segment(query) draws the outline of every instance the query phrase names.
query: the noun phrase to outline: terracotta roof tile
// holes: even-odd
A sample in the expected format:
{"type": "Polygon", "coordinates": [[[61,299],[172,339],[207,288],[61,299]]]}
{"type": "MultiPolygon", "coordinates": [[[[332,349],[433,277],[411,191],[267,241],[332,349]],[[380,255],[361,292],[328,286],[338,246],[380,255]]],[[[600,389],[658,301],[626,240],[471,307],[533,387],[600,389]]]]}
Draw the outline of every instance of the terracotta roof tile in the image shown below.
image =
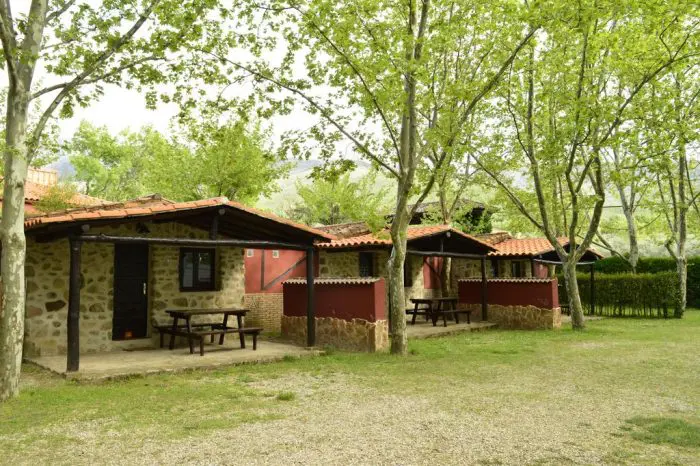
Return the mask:
{"type": "MultiPolygon", "coordinates": [[[[534,256],[554,251],[554,247],[550,243],[548,239],[541,237],[534,238],[511,238],[493,245],[498,251],[492,252],[488,255],[495,256],[534,256]]],[[[568,238],[558,238],[559,244],[564,245],[568,244],[568,238]]]]}
{"type": "MultiPolygon", "coordinates": [[[[54,186],[41,184],[26,180],[25,183],[25,203],[31,205],[40,201],[49,194],[50,190],[54,186]]],[[[111,202],[105,200],[79,193],[75,193],[68,202],[76,207],[97,206],[103,206],[108,204],[111,202]]],[[[37,210],[29,208],[28,211],[32,212],[37,210]]],[[[0,194],[0,201],[1,199],[1,192],[0,194]]]]}
{"type": "MultiPolygon", "coordinates": [[[[488,278],[487,281],[489,283],[549,283],[557,279],[555,278],[542,278],[524,277],[519,278],[488,278]]],[[[465,279],[459,279],[458,282],[481,283],[483,279],[479,278],[469,278],[465,279]]]]}
{"type": "MultiPolygon", "coordinates": [[[[542,237],[535,238],[522,238],[518,239],[512,238],[493,245],[498,251],[488,254],[492,256],[536,256],[555,251],[555,249],[547,239],[542,237]]],[[[568,238],[562,237],[557,238],[560,245],[565,246],[569,244],[568,238]]],[[[603,257],[599,252],[590,247],[587,251],[599,257],[603,257]]]]}
{"type": "Polygon", "coordinates": [[[184,211],[216,206],[228,207],[240,210],[256,216],[297,228],[313,234],[318,237],[327,240],[336,239],[333,235],[256,209],[245,206],[222,197],[196,201],[177,203],[157,197],[148,197],[142,202],[135,200],[110,204],[101,208],[83,208],[51,213],[28,218],[25,221],[25,230],[29,230],[49,224],[62,223],[101,218],[110,218],[114,219],[146,216],[158,213],[173,211],[184,211]],[[128,205],[134,207],[124,207],[128,205]]]}
{"type": "MultiPolygon", "coordinates": [[[[334,235],[285,218],[251,207],[245,205],[234,201],[227,201],[226,205],[230,206],[257,216],[263,218],[271,219],[279,223],[282,223],[308,232],[331,241],[337,238],[334,235]]],[[[223,200],[227,198],[219,198],[223,200]]]]}
{"type": "MultiPolygon", "coordinates": [[[[377,282],[382,279],[378,277],[343,277],[337,278],[330,277],[326,278],[314,278],[314,285],[338,284],[347,285],[368,284],[377,282]]],[[[308,281],[304,278],[292,278],[283,282],[283,285],[305,285],[308,281]]]]}
{"type": "Polygon", "coordinates": [[[475,236],[482,241],[487,243],[493,245],[497,244],[512,238],[510,234],[506,232],[497,232],[493,233],[489,233],[479,234],[475,236]]]}
{"type": "MultiPolygon", "coordinates": [[[[369,233],[351,237],[336,239],[326,243],[320,243],[318,247],[327,249],[350,248],[366,246],[391,246],[392,242],[387,229],[374,233],[369,233]]],[[[407,240],[412,240],[431,236],[449,231],[453,234],[460,235],[483,245],[488,249],[493,249],[493,247],[473,236],[466,234],[447,225],[421,225],[417,226],[409,226],[407,233],[407,240]]]]}
{"type": "Polygon", "coordinates": [[[345,238],[358,236],[370,233],[370,228],[365,222],[361,221],[362,222],[353,222],[320,226],[317,229],[336,236],[338,238],[345,238]]]}
{"type": "Polygon", "coordinates": [[[100,218],[100,216],[99,212],[79,212],[74,214],[70,215],[73,219],[78,220],[91,219],[96,218],[100,218]]]}

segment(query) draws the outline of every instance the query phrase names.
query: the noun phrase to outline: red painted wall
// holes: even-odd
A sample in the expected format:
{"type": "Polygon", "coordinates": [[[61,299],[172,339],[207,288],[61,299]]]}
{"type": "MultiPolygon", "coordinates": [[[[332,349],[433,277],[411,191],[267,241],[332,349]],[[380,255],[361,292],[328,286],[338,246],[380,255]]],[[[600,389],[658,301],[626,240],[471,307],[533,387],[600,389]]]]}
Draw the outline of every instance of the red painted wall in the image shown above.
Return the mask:
{"type": "MultiPolygon", "coordinates": [[[[253,249],[253,257],[248,257],[248,250],[245,250],[245,293],[281,293],[283,281],[290,278],[306,276],[305,251],[289,250],[279,250],[279,258],[273,258],[273,250],[265,250],[253,249]]],[[[315,254],[315,275],[318,276],[318,254],[315,254]]]]}
{"type": "MultiPolygon", "coordinates": [[[[355,318],[363,319],[372,322],[385,319],[385,299],[386,293],[384,280],[380,279],[374,282],[363,284],[343,284],[333,283],[325,284],[321,282],[315,284],[315,308],[316,317],[332,317],[350,321],[355,318]]],[[[306,317],[307,297],[307,284],[285,283],[283,287],[283,307],[285,316],[306,317]]]]}
{"type": "Polygon", "coordinates": [[[441,289],[441,284],[440,275],[443,264],[443,258],[439,257],[425,257],[423,264],[423,269],[424,289],[429,289],[434,290],[441,289]]]}
{"type": "Polygon", "coordinates": [[[536,261],[534,265],[535,269],[535,277],[540,278],[548,278],[548,269],[546,265],[545,264],[537,263],[536,261]]]}
{"type": "MultiPolygon", "coordinates": [[[[550,309],[559,307],[557,278],[551,279],[489,279],[487,285],[487,303],[505,306],[523,306],[530,305],[540,308],[550,309]]],[[[459,302],[469,304],[481,304],[481,280],[460,280],[458,284],[459,302]]]]}

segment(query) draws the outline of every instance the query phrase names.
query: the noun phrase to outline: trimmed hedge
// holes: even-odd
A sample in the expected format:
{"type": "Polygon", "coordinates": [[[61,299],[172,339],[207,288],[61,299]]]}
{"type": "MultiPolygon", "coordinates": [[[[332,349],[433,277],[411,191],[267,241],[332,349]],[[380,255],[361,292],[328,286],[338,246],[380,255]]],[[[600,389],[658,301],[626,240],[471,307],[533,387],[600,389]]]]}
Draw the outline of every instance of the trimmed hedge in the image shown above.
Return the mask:
{"type": "MultiPolygon", "coordinates": [[[[678,295],[677,291],[678,287],[677,277],[674,272],[661,272],[659,273],[641,273],[596,274],[595,287],[595,315],[614,316],[671,317],[678,295]]],[[[579,274],[578,282],[582,304],[590,309],[590,274],[579,274]]],[[[564,285],[560,289],[560,302],[567,302],[566,289],[564,285]]]]}
{"type": "MultiPolygon", "coordinates": [[[[700,307],[700,256],[688,258],[687,276],[687,303],[688,307],[700,307]]],[[[676,264],[674,259],[669,257],[665,258],[640,258],[637,268],[637,272],[643,274],[645,273],[654,274],[665,272],[675,272],[676,268],[676,264]]],[[[626,274],[631,271],[628,264],[622,259],[618,257],[609,257],[596,262],[595,268],[597,273],[608,274],[626,274]]]]}

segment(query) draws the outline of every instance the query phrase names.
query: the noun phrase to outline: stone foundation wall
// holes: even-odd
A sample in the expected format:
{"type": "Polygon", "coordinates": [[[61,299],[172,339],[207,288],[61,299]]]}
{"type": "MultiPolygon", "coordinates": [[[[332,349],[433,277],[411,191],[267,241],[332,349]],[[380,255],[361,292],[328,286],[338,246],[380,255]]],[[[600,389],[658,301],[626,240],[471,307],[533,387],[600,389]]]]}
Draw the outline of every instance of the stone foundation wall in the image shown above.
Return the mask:
{"type": "MultiPolygon", "coordinates": [[[[524,329],[528,330],[541,329],[557,329],[561,327],[561,311],[559,307],[552,309],[546,309],[533,306],[505,306],[490,304],[488,307],[488,321],[498,324],[499,328],[506,329],[524,329]]],[[[477,304],[461,304],[460,307],[466,309],[472,309],[472,317],[476,316],[480,319],[481,313],[481,305],[477,304]]]]}
{"type": "MultiPolygon", "coordinates": [[[[346,320],[328,317],[316,318],[316,346],[321,347],[328,346],[351,351],[374,352],[381,350],[389,346],[388,325],[387,320],[379,320],[373,323],[363,319],[346,320]]],[[[282,316],[282,337],[296,344],[306,345],[307,339],[307,317],[282,316]]]]}
{"type": "Polygon", "coordinates": [[[265,333],[281,333],[281,322],[283,311],[283,293],[259,293],[255,294],[246,294],[244,297],[244,307],[251,312],[246,316],[245,321],[246,326],[262,327],[265,333]]]}
{"type": "MultiPolygon", "coordinates": [[[[28,237],[26,268],[27,290],[24,351],[27,356],[65,354],[67,342],[66,322],[67,318],[69,267],[69,245],[66,239],[41,244],[28,237]]],[[[161,323],[171,321],[164,310],[175,308],[238,307],[243,304],[244,288],[244,274],[243,251],[239,248],[219,248],[217,255],[218,291],[180,292],[179,287],[179,247],[151,245],[149,249],[148,323],[154,318],[161,323]]],[[[82,278],[80,316],[80,350],[84,353],[106,351],[122,348],[130,342],[112,341],[114,250],[114,245],[101,243],[85,243],[82,248],[81,271],[82,278]]],[[[207,238],[209,233],[176,223],[146,224],[152,237],[207,238]]],[[[119,226],[91,229],[92,234],[106,234],[139,236],[134,223],[119,226]]],[[[153,335],[153,341],[133,340],[134,344],[147,345],[156,341],[157,336],[153,335]]]]}

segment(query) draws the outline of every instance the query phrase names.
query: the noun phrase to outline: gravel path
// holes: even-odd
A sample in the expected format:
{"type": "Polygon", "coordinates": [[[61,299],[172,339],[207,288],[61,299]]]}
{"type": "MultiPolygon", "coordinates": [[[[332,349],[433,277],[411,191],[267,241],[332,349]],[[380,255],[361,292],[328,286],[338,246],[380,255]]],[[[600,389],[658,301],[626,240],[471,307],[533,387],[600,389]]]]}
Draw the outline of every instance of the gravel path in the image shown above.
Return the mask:
{"type": "MultiPolygon", "coordinates": [[[[320,376],[292,372],[288,376],[250,382],[251,386],[264,392],[290,391],[296,395],[294,400],[274,404],[281,419],[240,425],[235,428],[212,431],[194,438],[170,442],[152,441],[148,432],[117,432],[97,437],[91,425],[70,425],[59,428],[63,433],[76,439],[74,443],[50,452],[37,452],[38,456],[57,464],[311,464],[315,465],[374,464],[603,464],[622,462],[655,464],[659,457],[680,464],[692,464],[697,460],[692,451],[681,453],[669,447],[640,444],[642,449],[632,457],[620,457],[621,427],[624,420],[641,413],[676,411],[693,411],[698,408],[661,395],[653,400],[638,400],[633,393],[613,392],[605,403],[577,389],[576,378],[559,392],[543,396],[538,392],[538,373],[513,385],[451,387],[448,392],[433,397],[382,393],[357,377],[340,373],[320,376]]],[[[25,458],[4,458],[15,464],[37,464],[36,457],[29,461],[25,458]]]]}

